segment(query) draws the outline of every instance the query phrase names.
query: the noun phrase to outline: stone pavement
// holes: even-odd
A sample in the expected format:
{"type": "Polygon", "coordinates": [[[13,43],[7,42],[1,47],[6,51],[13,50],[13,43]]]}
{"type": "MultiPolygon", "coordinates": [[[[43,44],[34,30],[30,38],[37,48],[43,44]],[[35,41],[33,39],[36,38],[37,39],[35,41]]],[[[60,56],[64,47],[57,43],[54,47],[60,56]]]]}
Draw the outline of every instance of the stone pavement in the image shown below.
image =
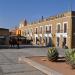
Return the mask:
{"type": "Polygon", "coordinates": [[[32,49],[0,49],[0,75],[48,75],[44,73],[33,67],[25,62],[24,63],[20,63],[19,61],[19,57],[23,56],[26,57],[30,56],[35,55],[35,54],[40,55],[40,53],[37,53],[37,50],[35,51],[32,49]],[[32,50],[34,51],[32,54],[31,52],[32,50]],[[31,51],[30,51],[30,50],[31,50],[31,51]]]}
{"type": "Polygon", "coordinates": [[[22,62],[26,62],[30,65],[38,69],[48,75],[62,75],[62,73],[60,73],[52,69],[50,69],[50,68],[39,63],[28,58],[22,57],[20,57],[20,61],[22,62]]]}
{"type": "Polygon", "coordinates": [[[26,63],[23,64],[11,64],[1,65],[2,68],[1,73],[0,75],[47,75],[33,67],[26,63]],[[2,72],[2,70],[3,70],[3,71],[2,72]]]}
{"type": "Polygon", "coordinates": [[[47,75],[47,73],[45,74],[46,73],[33,67],[29,64],[26,62],[20,62],[20,59],[18,58],[23,57],[27,58],[25,57],[39,56],[47,56],[48,48],[24,48],[20,49],[0,49],[0,75],[47,75]]]}

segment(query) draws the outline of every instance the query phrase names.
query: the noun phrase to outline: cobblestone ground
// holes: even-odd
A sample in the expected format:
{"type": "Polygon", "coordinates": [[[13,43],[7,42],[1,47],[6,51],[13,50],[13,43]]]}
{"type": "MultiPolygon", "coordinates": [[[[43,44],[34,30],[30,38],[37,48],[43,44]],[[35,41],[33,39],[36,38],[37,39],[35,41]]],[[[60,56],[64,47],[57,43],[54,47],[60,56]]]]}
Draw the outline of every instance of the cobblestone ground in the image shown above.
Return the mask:
{"type": "Polygon", "coordinates": [[[19,61],[19,57],[24,56],[22,57],[36,56],[46,56],[47,50],[46,48],[25,48],[21,49],[0,49],[0,75],[47,75],[33,67],[28,64],[24,62],[25,63],[20,63],[19,61]]]}

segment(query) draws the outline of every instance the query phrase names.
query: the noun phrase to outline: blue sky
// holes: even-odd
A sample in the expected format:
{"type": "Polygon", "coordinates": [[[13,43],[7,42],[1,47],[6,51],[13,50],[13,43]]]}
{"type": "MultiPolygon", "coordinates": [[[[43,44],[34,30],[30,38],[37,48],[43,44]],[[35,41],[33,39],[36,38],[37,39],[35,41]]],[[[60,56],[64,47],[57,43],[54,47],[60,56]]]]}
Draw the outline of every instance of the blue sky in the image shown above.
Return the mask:
{"type": "Polygon", "coordinates": [[[0,0],[0,27],[7,28],[11,28],[19,25],[19,24],[22,20],[27,19],[28,22],[31,22],[37,20],[41,18],[41,16],[44,16],[45,18],[51,16],[55,15],[59,13],[65,12],[70,10],[70,3],[71,5],[70,1],[72,1],[72,10],[74,10],[74,6],[75,0],[0,0]]]}

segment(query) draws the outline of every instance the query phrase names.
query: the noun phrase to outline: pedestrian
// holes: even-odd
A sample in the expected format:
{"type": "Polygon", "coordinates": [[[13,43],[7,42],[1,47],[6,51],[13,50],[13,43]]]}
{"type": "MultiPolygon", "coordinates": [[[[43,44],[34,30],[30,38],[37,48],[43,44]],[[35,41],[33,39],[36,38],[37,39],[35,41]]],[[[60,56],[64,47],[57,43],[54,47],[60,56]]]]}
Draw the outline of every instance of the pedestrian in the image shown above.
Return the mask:
{"type": "Polygon", "coordinates": [[[13,37],[12,40],[12,44],[14,49],[16,43],[16,39],[13,37]]]}
{"type": "Polygon", "coordinates": [[[19,37],[17,40],[17,48],[19,48],[19,37]]]}
{"type": "Polygon", "coordinates": [[[9,43],[10,47],[12,47],[12,38],[10,36],[9,43]]]}

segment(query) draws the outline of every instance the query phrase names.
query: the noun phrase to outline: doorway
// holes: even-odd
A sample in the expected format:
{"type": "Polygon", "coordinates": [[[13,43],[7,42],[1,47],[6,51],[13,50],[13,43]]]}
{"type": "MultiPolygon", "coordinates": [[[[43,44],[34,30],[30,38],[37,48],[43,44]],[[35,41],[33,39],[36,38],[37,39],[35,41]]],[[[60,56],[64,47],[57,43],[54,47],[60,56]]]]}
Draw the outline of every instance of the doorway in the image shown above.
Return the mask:
{"type": "Polygon", "coordinates": [[[63,48],[66,44],[66,37],[63,37],[63,48]]]}
{"type": "Polygon", "coordinates": [[[57,38],[57,42],[56,46],[59,47],[60,42],[59,44],[60,41],[60,38],[58,36],[57,38]]]}
{"type": "Polygon", "coordinates": [[[49,46],[52,47],[52,39],[53,38],[49,37],[49,46]]]}

